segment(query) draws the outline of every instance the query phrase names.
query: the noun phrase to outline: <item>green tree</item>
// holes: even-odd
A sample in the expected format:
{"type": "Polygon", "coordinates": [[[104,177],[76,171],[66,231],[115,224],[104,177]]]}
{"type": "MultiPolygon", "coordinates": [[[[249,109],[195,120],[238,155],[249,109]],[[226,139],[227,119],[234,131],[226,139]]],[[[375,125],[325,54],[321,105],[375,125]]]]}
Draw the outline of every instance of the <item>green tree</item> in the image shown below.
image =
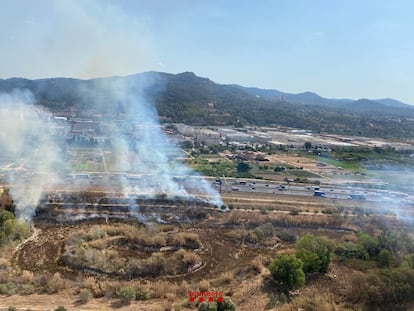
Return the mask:
{"type": "Polygon", "coordinates": [[[317,237],[313,235],[308,234],[303,236],[297,241],[296,246],[296,256],[303,261],[303,271],[306,273],[310,273],[317,272],[324,273],[326,272],[330,262],[330,257],[329,244],[327,240],[317,237]]]}
{"type": "Polygon", "coordinates": [[[378,262],[378,266],[381,268],[389,267],[391,260],[392,257],[390,252],[388,250],[384,249],[382,249],[379,253],[377,258],[378,262]]]}
{"type": "Polygon", "coordinates": [[[409,268],[414,269],[414,254],[411,254],[405,257],[403,262],[402,265],[404,264],[409,267],[409,268]]]}
{"type": "Polygon", "coordinates": [[[379,253],[378,252],[379,243],[377,238],[365,233],[360,233],[358,236],[358,242],[364,249],[368,254],[371,257],[375,256],[379,253]]]}
{"type": "Polygon", "coordinates": [[[311,142],[305,142],[304,145],[304,147],[307,151],[311,149],[312,147],[312,146],[311,142]]]}
{"type": "Polygon", "coordinates": [[[281,172],[285,171],[286,168],[282,166],[276,166],[274,170],[276,172],[281,172]]]}
{"type": "Polygon", "coordinates": [[[10,212],[5,210],[1,210],[3,211],[0,211],[0,227],[2,227],[5,221],[6,222],[8,220],[14,220],[15,218],[13,214],[13,213],[10,212]]]}
{"type": "Polygon", "coordinates": [[[237,172],[241,173],[246,172],[248,172],[250,169],[250,167],[248,163],[243,162],[239,162],[237,165],[237,172]]]}
{"type": "Polygon", "coordinates": [[[305,281],[305,275],[303,271],[303,265],[302,261],[292,254],[292,255],[283,254],[278,256],[270,263],[269,268],[273,278],[280,283],[285,286],[287,291],[293,289],[298,288],[304,285],[305,281]]]}

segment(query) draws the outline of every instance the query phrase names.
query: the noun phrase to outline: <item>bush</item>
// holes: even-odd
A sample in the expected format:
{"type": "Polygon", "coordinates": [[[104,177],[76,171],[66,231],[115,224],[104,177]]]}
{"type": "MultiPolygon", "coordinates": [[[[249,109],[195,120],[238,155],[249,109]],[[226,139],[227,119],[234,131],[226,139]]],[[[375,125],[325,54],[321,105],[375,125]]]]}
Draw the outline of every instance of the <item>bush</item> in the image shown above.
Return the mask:
{"type": "Polygon", "coordinates": [[[303,272],[308,273],[319,272],[324,273],[327,271],[330,261],[330,252],[328,247],[329,245],[328,241],[318,237],[308,234],[302,237],[297,241],[296,246],[296,254],[298,258],[302,260],[303,264],[303,272]]]}
{"type": "Polygon", "coordinates": [[[198,311],[217,311],[217,303],[213,302],[214,303],[201,302],[198,307],[198,311]]]}
{"type": "Polygon", "coordinates": [[[288,231],[283,231],[278,234],[277,233],[278,238],[284,242],[291,243],[295,243],[296,241],[296,236],[295,234],[288,231]]]}
{"type": "Polygon", "coordinates": [[[241,240],[244,235],[243,231],[239,229],[235,229],[224,233],[224,237],[229,239],[232,240],[241,240]]]}
{"type": "Polygon", "coordinates": [[[64,306],[60,306],[58,307],[53,311],[67,311],[67,310],[64,306]]]}
{"type": "Polygon", "coordinates": [[[79,297],[80,302],[85,303],[87,303],[93,296],[92,292],[88,289],[86,288],[84,288],[80,290],[79,297]]]}
{"type": "Polygon", "coordinates": [[[362,300],[364,304],[364,310],[407,310],[407,303],[411,303],[413,301],[414,283],[414,271],[409,268],[397,268],[395,269],[385,269],[381,270],[379,275],[377,274],[371,273],[366,276],[366,281],[365,288],[359,289],[364,293],[362,300]]]}
{"type": "Polygon", "coordinates": [[[198,311],[235,311],[236,309],[234,303],[230,300],[231,299],[227,297],[221,302],[216,302],[210,303],[204,302],[198,305],[198,311]]]}
{"type": "Polygon", "coordinates": [[[119,297],[124,304],[130,304],[131,301],[136,299],[136,293],[134,289],[130,287],[121,287],[119,291],[119,297]]]}
{"type": "Polygon", "coordinates": [[[289,214],[294,216],[299,214],[300,212],[300,210],[299,210],[295,208],[293,209],[289,212],[289,214]]]}
{"type": "Polygon", "coordinates": [[[3,223],[3,227],[2,230],[6,236],[7,236],[12,240],[21,240],[29,236],[29,232],[30,232],[28,223],[20,220],[12,219],[8,219],[3,223]]]}
{"type": "Polygon", "coordinates": [[[49,294],[54,293],[56,293],[65,288],[65,280],[61,277],[60,273],[56,272],[48,282],[47,284],[47,288],[46,289],[49,294]]]}
{"type": "Polygon", "coordinates": [[[136,292],[136,300],[148,300],[150,297],[149,293],[143,290],[140,290],[136,292]]]}
{"type": "Polygon", "coordinates": [[[217,303],[217,311],[235,311],[236,309],[234,304],[229,297],[225,297],[223,301],[217,303]]]}
{"type": "Polygon", "coordinates": [[[365,233],[360,233],[358,236],[358,242],[364,249],[368,254],[371,257],[377,256],[378,252],[379,243],[377,238],[369,235],[365,233]]]}
{"type": "Polygon", "coordinates": [[[6,282],[8,283],[4,283],[0,284],[0,295],[6,295],[10,296],[14,294],[15,292],[15,287],[14,283],[10,282],[6,282]]]}
{"type": "Polygon", "coordinates": [[[34,276],[33,272],[25,270],[24,269],[20,278],[22,282],[27,283],[32,283],[34,279],[34,276]]]}
{"type": "Polygon", "coordinates": [[[414,254],[411,254],[407,256],[404,259],[403,263],[404,263],[410,267],[412,269],[414,269],[414,254]]]}
{"type": "Polygon", "coordinates": [[[305,275],[303,271],[303,264],[301,260],[294,255],[289,255],[283,254],[278,256],[273,260],[269,266],[269,269],[274,279],[279,282],[284,286],[286,291],[298,288],[304,285],[305,281],[305,275]]]}
{"type": "Polygon", "coordinates": [[[246,236],[246,242],[256,244],[259,242],[259,239],[255,232],[251,231],[249,231],[246,236]]]}
{"type": "Polygon", "coordinates": [[[256,228],[255,231],[256,234],[259,239],[263,239],[265,238],[272,237],[276,234],[275,229],[271,223],[266,223],[256,228]]]}
{"type": "Polygon", "coordinates": [[[154,277],[158,276],[162,274],[166,271],[167,268],[171,268],[167,265],[166,259],[162,253],[153,253],[151,256],[142,262],[142,269],[146,275],[154,276],[154,277]]]}
{"type": "Polygon", "coordinates": [[[378,256],[377,261],[378,259],[378,266],[381,268],[389,267],[391,260],[391,254],[388,250],[384,249],[383,249],[379,252],[378,256]]]}
{"type": "Polygon", "coordinates": [[[34,293],[35,291],[35,287],[31,284],[25,284],[21,286],[20,293],[22,295],[30,295],[34,293]]]}
{"type": "Polygon", "coordinates": [[[337,246],[334,252],[338,256],[340,260],[343,260],[347,258],[352,258],[365,260],[368,259],[369,255],[368,254],[361,245],[348,241],[349,242],[344,242],[337,246]]]}

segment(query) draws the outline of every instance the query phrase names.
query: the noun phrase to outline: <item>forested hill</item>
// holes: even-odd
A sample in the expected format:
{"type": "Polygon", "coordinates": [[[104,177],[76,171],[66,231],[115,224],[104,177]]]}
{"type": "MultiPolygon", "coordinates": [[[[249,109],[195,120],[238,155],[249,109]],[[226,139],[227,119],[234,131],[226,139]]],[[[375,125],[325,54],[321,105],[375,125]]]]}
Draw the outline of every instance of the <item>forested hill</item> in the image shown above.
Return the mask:
{"type": "Polygon", "coordinates": [[[110,103],[114,100],[107,86],[113,83],[126,82],[130,85],[136,84],[145,85],[145,96],[155,104],[159,114],[172,122],[182,122],[195,125],[280,125],[333,133],[381,137],[396,137],[409,138],[414,137],[414,107],[405,104],[392,99],[383,99],[375,100],[361,99],[356,101],[347,99],[328,99],[311,92],[291,94],[278,91],[244,87],[236,85],[226,85],[218,84],[206,78],[201,78],[190,72],[175,74],[148,72],[124,77],[114,77],[85,80],[62,78],[31,80],[19,78],[0,80],[0,92],[10,92],[16,89],[29,89],[34,95],[36,102],[53,111],[65,110],[71,107],[87,112],[91,101],[104,101],[110,103]]]}

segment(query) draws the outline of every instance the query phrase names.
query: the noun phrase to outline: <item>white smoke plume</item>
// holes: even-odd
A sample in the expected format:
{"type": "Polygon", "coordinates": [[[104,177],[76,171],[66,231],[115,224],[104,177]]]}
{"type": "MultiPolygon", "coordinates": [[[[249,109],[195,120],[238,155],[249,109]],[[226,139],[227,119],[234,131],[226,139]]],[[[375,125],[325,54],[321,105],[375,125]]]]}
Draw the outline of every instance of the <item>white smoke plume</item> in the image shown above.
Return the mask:
{"type": "MultiPolygon", "coordinates": [[[[178,198],[191,200],[197,197],[219,207],[223,204],[220,195],[212,185],[179,160],[184,158],[182,152],[161,130],[156,109],[149,98],[145,94],[146,89],[151,86],[152,81],[141,76],[93,80],[92,86],[88,84],[88,88],[79,90],[88,100],[85,109],[102,115],[101,126],[110,138],[112,155],[111,172],[122,172],[121,184],[124,196],[131,198],[130,203],[131,209],[137,208],[133,197],[144,197],[153,198],[161,195],[170,199],[178,198]]],[[[77,175],[64,165],[67,149],[63,146],[64,141],[57,142],[53,116],[34,103],[33,95],[27,91],[15,91],[12,93],[0,95],[0,164],[4,179],[8,182],[11,194],[17,206],[17,215],[22,218],[29,219],[33,216],[40,199],[45,192],[57,190],[58,174],[77,175]]],[[[85,185],[80,181],[78,185],[71,185],[72,189],[82,190],[85,185]]],[[[99,147],[96,152],[103,152],[99,147]]]]}
{"type": "MultiPolygon", "coordinates": [[[[149,22],[130,15],[112,2],[88,1],[46,0],[38,10],[27,10],[27,1],[14,1],[12,6],[16,12],[21,12],[25,20],[30,21],[30,27],[18,27],[19,20],[3,11],[0,16],[16,27],[0,30],[0,34],[10,39],[6,44],[12,48],[0,50],[0,54],[5,61],[3,71],[30,78],[64,76],[87,78],[115,75],[125,75],[153,69],[153,64],[159,61],[149,22]],[[50,17],[53,28],[43,23],[45,14],[50,17]],[[23,36],[27,39],[22,47],[22,40],[13,40],[23,36]],[[24,52],[24,57],[18,57],[24,52]]],[[[157,112],[150,99],[146,97],[144,91],[152,82],[127,78],[95,79],[79,90],[84,96],[81,113],[88,117],[87,110],[103,115],[100,125],[112,144],[111,171],[124,172],[121,182],[125,196],[153,196],[164,193],[169,197],[193,198],[195,194],[204,196],[207,201],[219,206],[223,203],[219,194],[209,183],[176,158],[183,158],[180,150],[161,132],[157,112]]],[[[3,175],[11,185],[11,194],[17,205],[18,214],[24,218],[31,218],[44,189],[56,183],[59,170],[64,166],[66,153],[53,136],[53,120],[34,103],[33,97],[26,91],[1,96],[0,131],[0,156],[11,161],[9,166],[1,161],[3,175]]],[[[85,183],[80,182],[71,189],[84,190],[85,183]]],[[[64,172],[73,175],[79,172],[64,172]]]]}
{"type": "Polygon", "coordinates": [[[129,77],[127,78],[114,78],[107,80],[97,80],[97,87],[94,91],[104,90],[107,97],[105,103],[97,101],[93,109],[99,109],[111,116],[122,115],[122,122],[107,120],[107,128],[110,132],[110,138],[112,143],[115,163],[113,163],[118,171],[134,174],[126,177],[122,180],[124,195],[129,196],[146,196],[151,197],[162,194],[172,198],[177,197],[191,199],[197,194],[203,196],[204,200],[221,207],[222,203],[219,193],[204,179],[183,163],[176,159],[183,158],[182,150],[175,146],[161,130],[156,109],[149,99],[145,95],[145,91],[152,83],[151,79],[129,77]]]}
{"type": "Polygon", "coordinates": [[[9,185],[11,195],[16,204],[16,214],[21,218],[30,219],[34,214],[45,187],[56,183],[58,178],[55,170],[62,166],[62,159],[60,150],[53,138],[53,124],[50,120],[50,116],[38,106],[33,106],[33,95],[27,91],[16,91],[9,94],[0,94],[0,153],[3,177],[9,185]]]}

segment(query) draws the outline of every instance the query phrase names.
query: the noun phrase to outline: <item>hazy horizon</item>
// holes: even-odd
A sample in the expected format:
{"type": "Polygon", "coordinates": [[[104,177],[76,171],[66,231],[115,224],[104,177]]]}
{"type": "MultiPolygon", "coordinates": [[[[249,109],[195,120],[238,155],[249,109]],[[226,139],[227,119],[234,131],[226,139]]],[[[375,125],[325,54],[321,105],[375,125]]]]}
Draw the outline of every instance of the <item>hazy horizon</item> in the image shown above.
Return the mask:
{"type": "Polygon", "coordinates": [[[287,3],[276,1],[264,1],[257,3],[229,1],[153,1],[149,3],[142,1],[122,0],[114,2],[109,0],[71,1],[42,0],[34,2],[23,0],[4,0],[0,16],[2,26],[0,32],[5,47],[0,52],[0,78],[22,77],[30,79],[60,77],[87,78],[107,76],[121,76],[148,71],[158,71],[176,73],[190,71],[221,84],[234,84],[265,89],[275,89],[291,93],[311,91],[327,98],[375,99],[392,98],[409,104],[414,102],[410,83],[414,78],[413,64],[411,58],[414,47],[411,39],[414,32],[414,22],[409,14],[414,8],[414,3],[407,1],[390,2],[386,1],[348,1],[343,3],[320,1],[287,3]]]}

